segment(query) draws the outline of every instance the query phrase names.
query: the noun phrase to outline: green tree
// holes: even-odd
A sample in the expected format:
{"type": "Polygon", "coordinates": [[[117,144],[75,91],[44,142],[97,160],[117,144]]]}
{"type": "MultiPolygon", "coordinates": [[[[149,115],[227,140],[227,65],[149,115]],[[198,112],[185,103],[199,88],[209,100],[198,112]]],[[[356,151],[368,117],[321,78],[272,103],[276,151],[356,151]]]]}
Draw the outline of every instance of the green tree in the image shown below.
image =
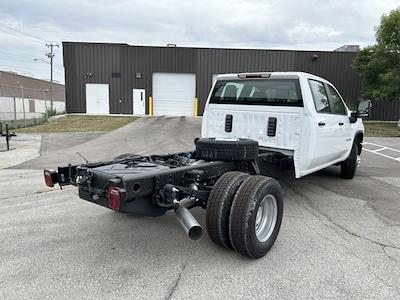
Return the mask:
{"type": "Polygon", "coordinates": [[[400,7],[381,17],[381,21],[379,26],[376,30],[376,38],[377,44],[363,48],[357,55],[353,62],[353,68],[361,75],[363,82],[362,94],[366,97],[379,100],[381,99],[396,100],[400,100],[400,7]]]}

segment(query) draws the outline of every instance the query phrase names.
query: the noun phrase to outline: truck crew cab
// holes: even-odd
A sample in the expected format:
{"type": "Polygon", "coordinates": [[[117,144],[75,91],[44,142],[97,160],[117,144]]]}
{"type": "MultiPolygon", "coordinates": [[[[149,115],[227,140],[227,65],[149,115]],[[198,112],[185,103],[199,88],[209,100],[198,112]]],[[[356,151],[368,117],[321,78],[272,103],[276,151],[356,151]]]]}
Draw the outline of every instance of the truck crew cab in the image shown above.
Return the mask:
{"type": "Polygon", "coordinates": [[[313,75],[300,72],[273,72],[275,73],[241,74],[219,75],[208,100],[203,117],[202,130],[202,137],[231,138],[248,138],[256,141],[266,150],[281,153],[293,159],[296,179],[337,163],[341,163],[341,174],[343,178],[351,179],[354,175],[361,151],[364,132],[364,128],[361,120],[352,115],[336,88],[328,81],[313,75]],[[355,159],[357,163],[348,163],[355,159]]]}
{"type": "Polygon", "coordinates": [[[264,256],[273,245],[278,235],[283,215],[283,197],[278,181],[268,176],[270,170],[278,166],[294,167],[295,177],[298,178],[332,165],[339,165],[341,169],[341,178],[352,179],[359,163],[364,131],[361,117],[368,117],[371,105],[369,100],[360,101],[358,111],[351,112],[334,86],[328,81],[310,74],[298,72],[263,72],[219,75],[209,95],[203,118],[201,138],[195,139],[195,151],[160,155],[141,156],[132,154],[120,156],[109,161],[62,167],[56,171],[44,170],[45,183],[52,188],[57,182],[60,186],[72,184],[77,186],[81,198],[117,211],[157,217],[173,209],[184,230],[192,240],[202,237],[202,227],[188,210],[199,205],[206,210],[206,225],[209,236],[216,244],[232,249],[248,257],[257,258],[264,256]]]}

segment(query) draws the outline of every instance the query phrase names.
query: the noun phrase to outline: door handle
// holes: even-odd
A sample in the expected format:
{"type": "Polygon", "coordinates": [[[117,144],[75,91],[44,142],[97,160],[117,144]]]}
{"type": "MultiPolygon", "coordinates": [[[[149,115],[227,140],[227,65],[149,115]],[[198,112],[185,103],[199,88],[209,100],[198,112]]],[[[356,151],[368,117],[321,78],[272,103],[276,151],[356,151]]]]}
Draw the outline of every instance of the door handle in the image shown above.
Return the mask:
{"type": "Polygon", "coordinates": [[[322,127],[326,125],[326,123],[321,121],[321,122],[318,123],[318,126],[322,127]]]}
{"type": "Polygon", "coordinates": [[[344,124],[345,123],[341,122],[340,121],[339,126],[343,126],[344,124]]]}

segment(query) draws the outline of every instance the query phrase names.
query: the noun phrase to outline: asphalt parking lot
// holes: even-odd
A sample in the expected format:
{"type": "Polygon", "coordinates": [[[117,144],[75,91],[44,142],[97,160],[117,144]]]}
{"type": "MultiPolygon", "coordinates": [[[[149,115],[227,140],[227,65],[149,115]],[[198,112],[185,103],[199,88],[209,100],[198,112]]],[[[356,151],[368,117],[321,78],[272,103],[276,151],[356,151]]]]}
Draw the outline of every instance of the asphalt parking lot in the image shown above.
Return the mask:
{"type": "MultiPolygon", "coordinates": [[[[289,177],[280,179],[285,193],[285,210],[280,234],[272,250],[262,259],[250,260],[213,244],[207,236],[198,241],[191,241],[185,236],[172,212],[156,219],[117,213],[79,199],[75,187],[49,189],[44,186],[41,168],[70,162],[75,163],[82,161],[76,152],[93,161],[110,158],[122,153],[131,152],[139,154],[191,149],[193,140],[200,133],[200,119],[184,118],[145,118],[110,133],[51,134],[41,136],[40,156],[21,164],[0,170],[0,299],[47,299],[113,299],[117,298],[164,299],[213,299],[232,298],[273,299],[312,299],[329,298],[352,299],[400,299],[400,159],[400,138],[367,138],[361,164],[353,181],[339,179],[339,168],[332,167],[297,181],[289,177]]],[[[194,209],[195,216],[205,226],[203,209],[194,209]]]]}

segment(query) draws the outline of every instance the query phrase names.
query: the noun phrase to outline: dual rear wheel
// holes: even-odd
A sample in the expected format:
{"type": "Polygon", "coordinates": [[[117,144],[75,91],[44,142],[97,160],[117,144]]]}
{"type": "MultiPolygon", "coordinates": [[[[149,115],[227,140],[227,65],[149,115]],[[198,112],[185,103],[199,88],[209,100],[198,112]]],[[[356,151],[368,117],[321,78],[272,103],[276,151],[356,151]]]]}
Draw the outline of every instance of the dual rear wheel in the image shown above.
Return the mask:
{"type": "Polygon", "coordinates": [[[214,186],[210,194],[207,205],[206,220],[207,230],[210,237],[213,242],[224,247],[233,249],[243,255],[252,258],[259,258],[265,255],[273,245],[278,235],[282,219],[283,211],[283,200],[281,188],[278,182],[273,178],[262,176],[252,176],[248,174],[240,172],[228,172],[221,176],[214,186]]]}

